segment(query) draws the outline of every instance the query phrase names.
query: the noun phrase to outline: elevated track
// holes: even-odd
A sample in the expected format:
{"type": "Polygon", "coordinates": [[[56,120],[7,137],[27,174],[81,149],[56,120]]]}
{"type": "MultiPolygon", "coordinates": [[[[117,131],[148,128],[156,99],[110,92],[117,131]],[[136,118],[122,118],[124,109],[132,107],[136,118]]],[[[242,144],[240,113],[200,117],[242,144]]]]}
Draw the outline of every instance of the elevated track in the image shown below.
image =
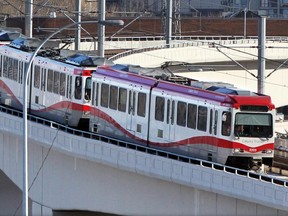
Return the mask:
{"type": "MultiPolygon", "coordinates": [[[[262,215],[268,212],[271,215],[281,216],[288,212],[288,182],[284,179],[274,176],[242,170],[192,158],[177,155],[112,139],[94,134],[72,129],[34,116],[29,116],[29,194],[32,204],[43,206],[53,211],[62,210],[78,210],[99,211],[123,215],[202,215],[233,215],[262,215]]],[[[22,153],[21,143],[22,113],[1,106],[0,119],[0,168],[18,187],[22,187],[21,165],[22,153]]]]}

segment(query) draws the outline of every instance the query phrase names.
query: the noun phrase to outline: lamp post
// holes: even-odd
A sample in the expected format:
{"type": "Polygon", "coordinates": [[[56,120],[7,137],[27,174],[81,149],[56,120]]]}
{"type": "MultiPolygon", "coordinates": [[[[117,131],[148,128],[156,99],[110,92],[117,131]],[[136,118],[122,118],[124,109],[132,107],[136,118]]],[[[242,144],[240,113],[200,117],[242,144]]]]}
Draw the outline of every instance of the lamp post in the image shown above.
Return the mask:
{"type": "Polygon", "coordinates": [[[60,32],[75,25],[85,24],[96,23],[103,25],[112,25],[121,26],[125,23],[121,20],[107,20],[105,21],[85,21],[72,23],[60,28],[56,31],[47,37],[37,48],[33,53],[25,70],[23,82],[23,183],[22,212],[23,216],[28,216],[28,150],[27,119],[28,112],[27,95],[28,95],[27,88],[28,78],[32,63],[37,54],[44,44],[54,36],[60,32]]]}

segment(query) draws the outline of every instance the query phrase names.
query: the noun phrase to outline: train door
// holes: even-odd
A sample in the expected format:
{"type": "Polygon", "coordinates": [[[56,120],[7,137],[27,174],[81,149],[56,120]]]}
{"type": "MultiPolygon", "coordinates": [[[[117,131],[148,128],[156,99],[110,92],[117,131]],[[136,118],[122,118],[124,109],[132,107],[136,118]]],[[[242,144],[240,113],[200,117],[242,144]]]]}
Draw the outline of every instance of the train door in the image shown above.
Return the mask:
{"type": "Polygon", "coordinates": [[[45,95],[46,81],[46,69],[42,67],[41,70],[41,84],[40,82],[41,86],[40,85],[41,94],[39,99],[40,101],[38,102],[44,106],[44,107],[46,106],[45,101],[45,97],[46,93],[45,95]]]}
{"type": "Polygon", "coordinates": [[[174,141],[175,135],[175,120],[174,122],[175,116],[175,102],[172,98],[171,95],[164,95],[164,93],[155,91],[151,99],[150,118],[149,139],[152,143],[154,142],[165,143],[174,141]]]}
{"type": "Polygon", "coordinates": [[[167,100],[166,115],[166,121],[168,128],[168,133],[166,135],[168,139],[168,141],[174,141],[175,137],[175,100],[171,97],[170,96],[167,100]]]}
{"type": "Polygon", "coordinates": [[[135,114],[136,106],[136,94],[135,87],[132,85],[131,84],[128,94],[128,114],[126,120],[126,126],[127,130],[131,131],[135,131],[135,123],[136,118],[135,114]]]}
{"type": "Polygon", "coordinates": [[[211,142],[209,143],[207,148],[208,152],[208,160],[211,161],[216,161],[217,155],[217,151],[216,138],[218,134],[218,110],[216,110],[214,105],[210,105],[209,108],[209,112],[208,131],[209,135],[211,138],[211,142]]]}

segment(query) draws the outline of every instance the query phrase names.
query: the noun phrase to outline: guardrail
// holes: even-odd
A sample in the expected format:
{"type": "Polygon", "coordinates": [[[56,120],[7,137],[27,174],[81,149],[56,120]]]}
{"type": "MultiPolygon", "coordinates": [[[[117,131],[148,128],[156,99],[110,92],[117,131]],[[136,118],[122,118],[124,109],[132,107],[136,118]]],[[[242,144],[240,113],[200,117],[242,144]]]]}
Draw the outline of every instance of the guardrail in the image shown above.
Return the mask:
{"type": "MultiPolygon", "coordinates": [[[[225,172],[261,181],[285,187],[288,187],[288,181],[267,175],[263,173],[257,173],[250,171],[235,168],[216,163],[186,156],[180,155],[166,151],[160,150],[145,146],[127,142],[98,134],[90,132],[78,130],[61,124],[28,114],[28,120],[48,127],[57,129],[73,135],[79,136],[90,139],[97,140],[116,146],[143,152],[149,154],[157,156],[175,160],[186,163],[196,165],[203,167],[225,172]]],[[[4,106],[0,106],[0,112],[8,114],[21,118],[23,118],[23,115],[21,111],[15,110],[4,106]]]]}

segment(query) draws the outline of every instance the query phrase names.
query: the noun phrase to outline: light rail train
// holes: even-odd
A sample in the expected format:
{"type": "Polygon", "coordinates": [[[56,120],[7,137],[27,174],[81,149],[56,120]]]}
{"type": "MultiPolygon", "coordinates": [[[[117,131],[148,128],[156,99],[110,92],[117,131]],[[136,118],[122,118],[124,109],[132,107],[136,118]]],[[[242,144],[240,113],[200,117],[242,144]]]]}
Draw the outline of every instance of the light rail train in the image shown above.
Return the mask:
{"type": "MultiPolygon", "coordinates": [[[[271,166],[273,162],[274,148],[274,136],[275,108],[269,96],[257,94],[220,83],[208,83],[177,76],[167,70],[161,69],[157,70],[125,65],[116,65],[96,56],[88,56],[80,53],[60,58],[57,48],[49,50],[42,50],[33,62],[28,84],[29,106],[29,112],[33,114],[74,127],[85,129],[98,134],[106,135],[123,140],[215,162],[247,169],[254,169],[262,164],[271,166]]],[[[18,39],[7,45],[0,46],[0,103],[21,110],[23,97],[23,75],[33,51],[27,44],[24,39],[18,39]]]]}

